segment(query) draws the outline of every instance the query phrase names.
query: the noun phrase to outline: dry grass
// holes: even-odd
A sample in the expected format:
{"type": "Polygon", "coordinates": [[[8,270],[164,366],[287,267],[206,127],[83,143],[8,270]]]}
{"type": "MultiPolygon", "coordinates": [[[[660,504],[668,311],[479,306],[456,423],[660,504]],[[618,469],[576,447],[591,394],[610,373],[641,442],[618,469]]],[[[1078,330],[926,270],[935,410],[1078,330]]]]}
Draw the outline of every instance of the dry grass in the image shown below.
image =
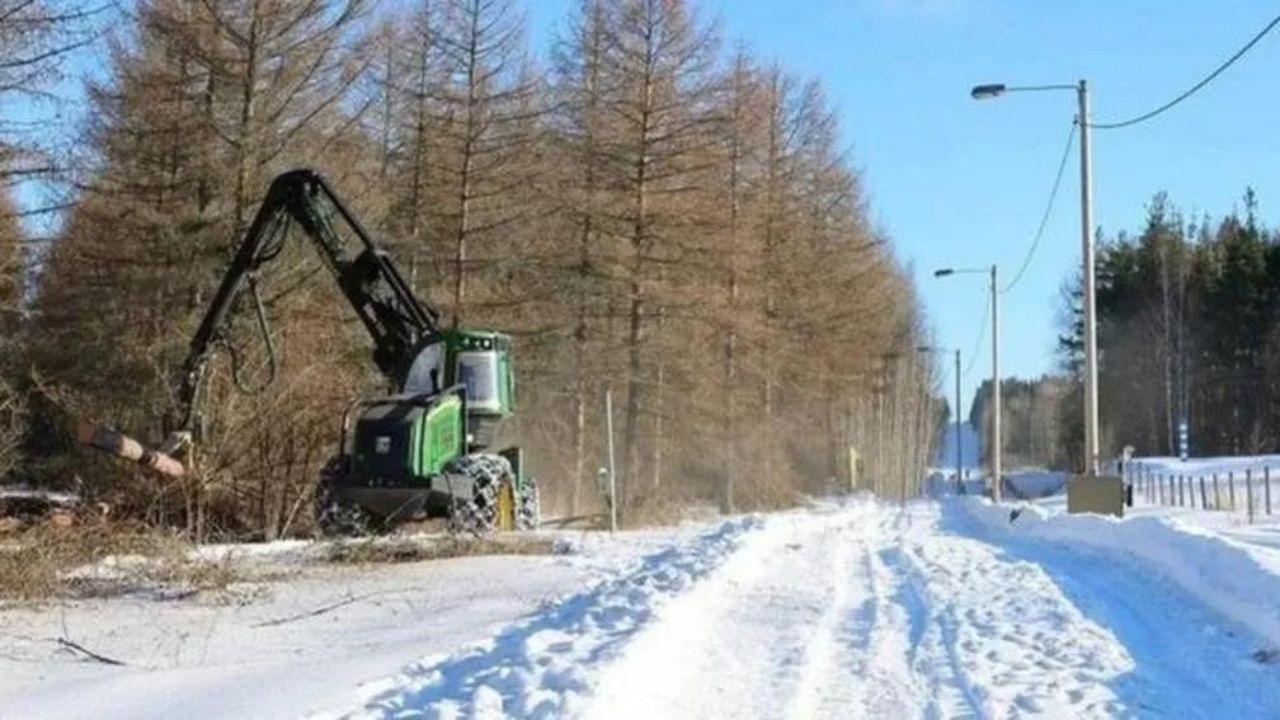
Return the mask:
{"type": "Polygon", "coordinates": [[[555,553],[554,542],[551,538],[499,534],[485,537],[449,536],[438,538],[376,538],[331,544],[324,560],[338,564],[370,564],[403,563],[489,555],[547,555],[555,553]]]}
{"type": "Polygon", "coordinates": [[[205,590],[222,589],[240,577],[230,560],[212,561],[193,560],[190,556],[191,545],[175,535],[109,523],[63,527],[40,525],[6,536],[0,546],[0,600],[35,601],[58,597],[105,597],[138,592],[167,597],[185,597],[205,590]]]}
{"type": "MultiPolygon", "coordinates": [[[[209,560],[195,555],[191,544],[177,535],[116,523],[99,522],[62,528],[45,523],[0,537],[0,601],[35,602],[57,598],[97,598],[127,595],[159,600],[171,600],[227,590],[248,580],[261,581],[283,578],[279,570],[238,561],[233,552],[209,560]]],[[[514,534],[497,534],[484,537],[384,537],[332,543],[318,547],[318,562],[348,565],[405,563],[488,555],[547,555],[556,552],[552,538],[514,534]]]]}

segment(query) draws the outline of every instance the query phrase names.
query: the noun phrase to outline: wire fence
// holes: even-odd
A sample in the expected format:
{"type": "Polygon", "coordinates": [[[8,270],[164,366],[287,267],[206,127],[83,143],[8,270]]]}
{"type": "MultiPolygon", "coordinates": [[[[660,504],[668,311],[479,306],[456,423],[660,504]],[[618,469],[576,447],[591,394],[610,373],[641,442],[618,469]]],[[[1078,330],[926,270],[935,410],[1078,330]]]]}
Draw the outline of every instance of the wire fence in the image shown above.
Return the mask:
{"type": "Polygon", "coordinates": [[[1192,472],[1182,473],[1131,463],[1125,469],[1124,476],[1136,496],[1153,505],[1217,511],[1245,515],[1249,524],[1273,515],[1273,507],[1280,504],[1280,487],[1273,487],[1273,483],[1280,486],[1280,467],[1275,471],[1268,467],[1218,472],[1192,472]]]}

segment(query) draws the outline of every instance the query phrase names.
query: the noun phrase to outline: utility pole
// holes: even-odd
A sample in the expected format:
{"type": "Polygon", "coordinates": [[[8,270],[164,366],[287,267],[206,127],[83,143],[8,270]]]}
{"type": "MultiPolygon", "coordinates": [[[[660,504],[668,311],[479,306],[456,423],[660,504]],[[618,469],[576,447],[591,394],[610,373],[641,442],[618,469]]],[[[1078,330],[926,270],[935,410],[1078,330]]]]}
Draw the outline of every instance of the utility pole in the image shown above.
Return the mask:
{"type": "Polygon", "coordinates": [[[1001,501],[1002,455],[1001,410],[1001,388],[999,356],[1000,352],[998,268],[996,264],[991,264],[990,271],[992,317],[992,389],[993,396],[992,411],[991,480],[992,484],[991,497],[996,503],[1001,501]]]}
{"type": "Polygon", "coordinates": [[[1091,135],[1088,88],[1085,79],[1078,81],[1077,92],[1079,108],[1078,121],[1080,129],[1081,171],[1081,223],[1083,266],[1085,369],[1084,387],[1085,393],[1085,456],[1084,473],[1089,476],[1097,476],[1099,472],[1099,441],[1098,374],[1096,332],[1095,261],[1092,212],[1091,155],[1091,135]]]}
{"type": "Polygon", "coordinates": [[[1091,124],[1087,81],[1081,79],[1075,84],[1060,84],[1033,86],[1008,86],[999,83],[974,86],[969,93],[976,100],[985,100],[1013,92],[1075,91],[1078,103],[1077,120],[1080,130],[1081,227],[1084,319],[1084,452],[1083,475],[1095,477],[1099,474],[1099,422],[1095,263],[1092,211],[1091,154],[1091,124]]]}
{"type": "Polygon", "coordinates": [[[955,351],[955,432],[956,454],[956,484],[958,493],[963,495],[962,470],[961,399],[961,352],[958,347],[955,351]]]}
{"type": "Polygon", "coordinates": [[[1001,400],[999,354],[1000,344],[999,321],[999,286],[997,265],[993,264],[987,268],[942,268],[934,271],[934,277],[945,277],[958,274],[989,274],[992,329],[992,404],[993,418],[989,446],[991,455],[990,472],[992,485],[991,496],[997,503],[1000,499],[1001,457],[1001,400]]]}

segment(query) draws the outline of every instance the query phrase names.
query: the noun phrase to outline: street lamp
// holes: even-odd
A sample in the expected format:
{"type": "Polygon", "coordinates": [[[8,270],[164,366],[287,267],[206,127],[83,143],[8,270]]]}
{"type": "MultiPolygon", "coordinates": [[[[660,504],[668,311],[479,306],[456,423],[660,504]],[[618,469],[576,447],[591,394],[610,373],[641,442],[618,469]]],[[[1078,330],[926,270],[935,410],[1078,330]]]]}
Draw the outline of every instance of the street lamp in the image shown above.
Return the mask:
{"type": "MultiPolygon", "coordinates": [[[[957,347],[954,351],[955,363],[955,425],[956,485],[958,494],[964,494],[962,479],[962,456],[961,433],[961,351],[957,347]]],[[[916,349],[921,352],[931,352],[944,351],[944,348],[933,346],[921,346],[916,349]]]]}
{"type": "Polygon", "coordinates": [[[992,312],[992,428],[990,441],[991,455],[991,498],[998,503],[1001,498],[1002,466],[1001,403],[1000,371],[999,360],[1000,354],[998,269],[994,263],[988,269],[974,268],[945,268],[934,271],[934,276],[939,278],[959,274],[989,274],[992,312]]]}
{"type": "Polygon", "coordinates": [[[971,91],[971,97],[976,100],[993,98],[1002,94],[1007,90],[1006,86],[1002,84],[985,84],[976,86],[971,91]]]}
{"type": "Polygon", "coordinates": [[[1081,231],[1084,303],[1085,402],[1084,406],[1085,452],[1084,473],[1095,477],[1099,470],[1099,446],[1098,373],[1096,331],[1095,254],[1092,232],[1091,136],[1088,86],[1084,79],[1075,84],[1063,84],[1036,86],[1007,87],[1002,84],[986,84],[973,87],[970,94],[976,100],[989,99],[1013,92],[1073,90],[1077,94],[1078,112],[1077,121],[1080,127],[1081,231]]]}

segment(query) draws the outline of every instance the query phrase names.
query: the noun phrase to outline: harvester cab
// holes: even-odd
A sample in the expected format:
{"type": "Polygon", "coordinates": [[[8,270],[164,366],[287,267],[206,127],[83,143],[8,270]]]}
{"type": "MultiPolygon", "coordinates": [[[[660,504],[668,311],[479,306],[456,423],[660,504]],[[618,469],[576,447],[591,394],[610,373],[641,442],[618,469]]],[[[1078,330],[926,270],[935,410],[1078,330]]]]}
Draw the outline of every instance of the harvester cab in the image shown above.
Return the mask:
{"type": "Polygon", "coordinates": [[[414,395],[432,395],[454,385],[462,386],[466,398],[469,434],[468,445],[472,447],[489,447],[500,422],[513,414],[515,401],[515,383],[511,354],[511,342],[508,336],[493,331],[458,328],[445,331],[428,339],[414,357],[405,374],[402,389],[404,393],[414,395]]]}

